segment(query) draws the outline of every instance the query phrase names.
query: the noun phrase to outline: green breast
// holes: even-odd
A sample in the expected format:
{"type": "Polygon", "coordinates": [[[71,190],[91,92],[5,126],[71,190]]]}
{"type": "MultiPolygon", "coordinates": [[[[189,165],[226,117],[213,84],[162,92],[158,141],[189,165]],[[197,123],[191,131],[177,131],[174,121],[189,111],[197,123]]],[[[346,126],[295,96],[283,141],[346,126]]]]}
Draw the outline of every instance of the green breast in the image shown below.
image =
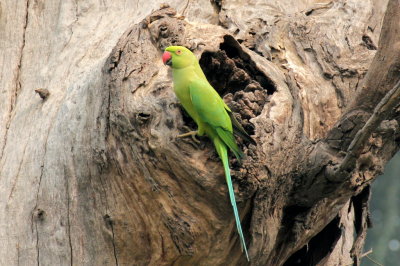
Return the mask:
{"type": "Polygon", "coordinates": [[[181,69],[173,69],[173,75],[174,91],[179,100],[184,108],[190,116],[194,119],[197,124],[199,124],[199,116],[193,107],[190,96],[189,84],[190,84],[192,80],[196,78],[197,76],[194,71],[193,67],[188,67],[181,69]]]}

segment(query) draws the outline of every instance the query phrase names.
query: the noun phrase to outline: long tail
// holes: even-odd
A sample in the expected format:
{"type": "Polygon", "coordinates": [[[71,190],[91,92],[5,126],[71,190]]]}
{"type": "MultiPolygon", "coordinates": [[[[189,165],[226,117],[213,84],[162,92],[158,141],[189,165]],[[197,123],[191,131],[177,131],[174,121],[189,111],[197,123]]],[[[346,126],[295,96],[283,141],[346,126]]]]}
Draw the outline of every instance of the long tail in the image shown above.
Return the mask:
{"type": "Polygon", "coordinates": [[[228,187],[230,200],[232,205],[236,223],[238,234],[239,232],[240,241],[242,249],[243,250],[244,249],[246,256],[247,260],[250,261],[249,258],[247,249],[241,226],[240,217],[237,209],[234,191],[231,178],[229,165],[227,153],[227,148],[225,144],[219,138],[215,138],[214,140],[214,144],[218,154],[222,161],[224,168],[226,179],[226,180],[228,187]]]}

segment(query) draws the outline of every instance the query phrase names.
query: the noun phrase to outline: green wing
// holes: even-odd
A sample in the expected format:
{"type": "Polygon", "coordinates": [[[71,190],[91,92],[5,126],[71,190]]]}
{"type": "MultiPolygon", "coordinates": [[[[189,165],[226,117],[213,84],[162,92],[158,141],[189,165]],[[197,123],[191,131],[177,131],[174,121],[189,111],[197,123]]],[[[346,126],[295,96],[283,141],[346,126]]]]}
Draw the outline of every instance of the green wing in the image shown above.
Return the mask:
{"type": "Polygon", "coordinates": [[[220,139],[228,146],[239,160],[243,157],[243,153],[238,147],[232,133],[232,122],[225,108],[225,104],[219,95],[210,84],[206,81],[200,79],[191,82],[189,85],[191,100],[194,108],[202,120],[204,122],[211,126],[220,139]]]}
{"type": "Polygon", "coordinates": [[[249,135],[248,134],[242,126],[237,120],[234,115],[233,112],[230,111],[230,109],[227,109],[229,115],[232,122],[233,130],[233,134],[237,136],[238,136],[244,140],[253,144],[254,145],[256,145],[256,143],[254,139],[249,135]]]}
{"type": "MultiPolygon", "coordinates": [[[[238,136],[244,140],[253,144],[256,145],[256,143],[248,134],[243,128],[240,123],[239,123],[230,109],[225,103],[223,103],[224,107],[226,110],[231,120],[231,121],[233,128],[233,134],[237,136],[238,136]]],[[[194,68],[196,73],[200,78],[200,79],[205,80],[207,79],[203,72],[198,63],[196,63],[194,68]]],[[[207,85],[211,87],[208,83],[207,81],[207,85]]]]}

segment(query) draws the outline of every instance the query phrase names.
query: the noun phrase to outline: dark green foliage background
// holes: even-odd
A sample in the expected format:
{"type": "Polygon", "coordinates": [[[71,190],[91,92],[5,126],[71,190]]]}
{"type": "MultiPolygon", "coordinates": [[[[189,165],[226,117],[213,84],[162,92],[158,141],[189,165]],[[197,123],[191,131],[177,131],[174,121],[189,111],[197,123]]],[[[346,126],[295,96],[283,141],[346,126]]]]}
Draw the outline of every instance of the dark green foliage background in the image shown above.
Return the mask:
{"type": "MultiPolygon", "coordinates": [[[[388,266],[395,266],[400,265],[400,153],[398,153],[386,166],[384,175],[377,178],[372,187],[372,199],[370,203],[370,207],[373,226],[368,232],[365,248],[365,252],[369,251],[372,247],[373,252],[367,256],[383,265],[388,266]]],[[[366,257],[363,257],[361,265],[364,266],[370,266],[377,265],[366,257]]]]}

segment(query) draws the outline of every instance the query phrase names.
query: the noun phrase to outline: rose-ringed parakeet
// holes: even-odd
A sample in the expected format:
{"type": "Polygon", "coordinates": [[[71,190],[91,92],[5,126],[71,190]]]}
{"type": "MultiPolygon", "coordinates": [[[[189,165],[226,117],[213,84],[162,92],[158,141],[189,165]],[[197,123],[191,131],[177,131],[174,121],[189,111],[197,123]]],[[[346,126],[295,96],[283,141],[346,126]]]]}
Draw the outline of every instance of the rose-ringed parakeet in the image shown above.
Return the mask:
{"type": "Polygon", "coordinates": [[[234,133],[249,141],[254,142],[237,121],[231,113],[231,111],[211,85],[210,85],[201,68],[196,57],[191,51],[184,47],[180,46],[171,46],[166,48],[162,58],[164,63],[172,67],[173,80],[175,93],[186,111],[191,116],[198,126],[198,130],[179,135],[178,137],[200,135],[198,136],[207,135],[213,142],[216,150],[223,164],[230,198],[236,222],[237,230],[239,234],[241,246],[244,250],[247,259],[249,260],[248,253],[242,230],[239,214],[237,209],[233,186],[232,184],[227,152],[229,148],[240,162],[244,155],[237,145],[234,138],[233,133],[234,133]]]}

